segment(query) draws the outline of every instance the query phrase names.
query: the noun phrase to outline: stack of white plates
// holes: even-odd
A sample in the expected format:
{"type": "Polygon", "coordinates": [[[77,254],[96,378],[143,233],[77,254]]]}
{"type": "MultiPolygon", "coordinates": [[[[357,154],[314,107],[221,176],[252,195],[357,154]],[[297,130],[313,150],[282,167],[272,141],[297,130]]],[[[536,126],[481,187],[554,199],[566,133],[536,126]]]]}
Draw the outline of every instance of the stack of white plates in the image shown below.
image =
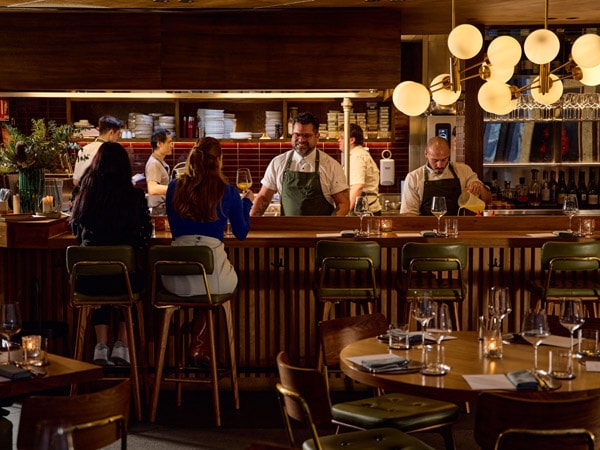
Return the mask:
{"type": "Polygon", "coordinates": [[[225,113],[224,116],[224,137],[226,138],[230,138],[232,132],[235,132],[236,123],[235,114],[229,113],[225,113]]]}
{"type": "Polygon", "coordinates": [[[201,120],[204,125],[204,130],[205,136],[210,137],[218,139],[223,139],[225,134],[225,123],[224,110],[202,109],[198,109],[197,114],[198,120],[201,120]]]}
{"type": "Polygon", "coordinates": [[[268,136],[272,139],[278,138],[282,136],[283,131],[282,122],[282,111],[265,111],[265,129],[268,136]]]}
{"type": "Polygon", "coordinates": [[[158,127],[161,128],[165,129],[169,131],[175,136],[176,130],[175,117],[171,115],[161,115],[158,119],[158,127]]]}
{"type": "Polygon", "coordinates": [[[128,129],[134,133],[135,138],[142,139],[147,139],[151,138],[154,128],[154,121],[152,116],[144,114],[138,113],[129,113],[128,120],[128,129]]]}
{"type": "Polygon", "coordinates": [[[232,139],[251,139],[252,137],[252,133],[250,132],[238,132],[232,131],[234,132],[231,132],[229,137],[232,139]]]}

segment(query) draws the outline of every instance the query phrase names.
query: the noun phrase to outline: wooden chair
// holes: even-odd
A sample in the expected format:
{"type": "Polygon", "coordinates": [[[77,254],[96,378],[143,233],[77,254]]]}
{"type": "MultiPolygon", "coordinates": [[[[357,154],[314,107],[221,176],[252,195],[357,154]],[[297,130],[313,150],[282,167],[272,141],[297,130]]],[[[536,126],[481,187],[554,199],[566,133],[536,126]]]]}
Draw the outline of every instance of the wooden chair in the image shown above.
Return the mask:
{"type": "Polygon", "coordinates": [[[35,428],[40,427],[43,423],[64,425],[64,432],[72,434],[73,448],[78,449],[96,449],[103,448],[119,440],[123,450],[127,448],[127,429],[129,420],[131,391],[131,380],[124,380],[112,387],[94,393],[70,396],[35,396],[25,399],[22,405],[18,432],[17,449],[33,449],[40,431],[35,428]]]}
{"type": "MultiPolygon", "coordinates": [[[[159,245],[150,247],[148,255],[150,267],[152,271],[151,300],[154,307],[162,310],[161,328],[156,363],[156,374],[149,421],[155,422],[168,342],[170,323],[175,312],[180,310],[189,311],[197,308],[206,311],[209,334],[211,355],[208,380],[201,378],[183,377],[182,371],[178,369],[177,377],[163,379],[167,381],[175,381],[177,388],[177,405],[181,406],[182,394],[181,382],[210,383],[212,389],[215,424],[221,426],[217,362],[215,323],[220,309],[224,312],[225,320],[227,349],[229,356],[231,386],[233,391],[235,408],[239,410],[239,396],[235,349],[235,337],[231,305],[231,300],[235,297],[235,293],[225,294],[211,294],[206,275],[213,273],[214,265],[212,249],[206,246],[163,246],[159,245]],[[161,280],[163,275],[197,275],[203,279],[207,294],[184,297],[170,293],[164,287],[161,280]]],[[[178,368],[185,368],[184,351],[179,351],[178,368]]],[[[177,342],[174,346],[181,348],[185,343],[177,342]]]]}
{"type": "MultiPolygon", "coordinates": [[[[408,433],[427,431],[439,432],[442,436],[447,450],[453,450],[455,446],[452,428],[459,418],[459,407],[452,403],[399,393],[391,393],[384,395],[336,404],[332,405],[332,422],[343,427],[358,429],[365,429],[385,427],[395,428],[408,433]]],[[[319,325],[325,371],[325,380],[328,381],[327,368],[339,367],[340,360],[339,355],[341,350],[349,344],[369,337],[373,337],[385,332],[387,328],[387,320],[381,313],[323,321],[319,325]]]]}
{"type": "Polygon", "coordinates": [[[277,357],[277,363],[280,379],[276,386],[281,407],[282,414],[291,447],[296,447],[296,440],[291,419],[305,423],[309,430],[312,438],[305,441],[302,446],[303,449],[341,449],[347,447],[361,449],[431,449],[428,445],[417,439],[394,428],[379,428],[325,436],[319,436],[317,427],[331,423],[331,406],[326,385],[321,373],[313,368],[301,368],[290,365],[286,352],[280,352],[277,357]]]}
{"type": "Polygon", "coordinates": [[[141,293],[133,290],[129,274],[136,269],[134,248],[125,244],[116,246],[69,246],[66,251],[66,259],[67,269],[70,275],[70,298],[71,306],[79,311],[74,357],[79,360],[83,359],[84,348],[87,326],[93,309],[103,306],[110,306],[121,309],[124,315],[129,345],[131,375],[135,408],[137,419],[142,421],[141,394],[141,383],[139,369],[141,365],[144,380],[143,384],[147,387],[147,366],[145,356],[146,348],[143,306],[141,299],[141,293]],[[119,276],[123,276],[123,292],[113,295],[91,295],[87,293],[78,292],[76,280],[81,276],[87,277],[100,276],[119,276]],[[135,306],[137,314],[137,326],[134,324],[132,310],[135,306]],[[136,328],[139,338],[136,340],[136,328]]]}
{"type": "Polygon", "coordinates": [[[316,244],[315,265],[317,274],[314,289],[315,297],[322,305],[322,321],[330,318],[332,305],[344,302],[355,303],[361,306],[364,312],[374,313],[373,305],[380,299],[380,289],[378,285],[376,272],[380,268],[381,254],[380,245],[374,241],[343,241],[321,240],[316,244]]]}
{"type": "Polygon", "coordinates": [[[481,393],[477,402],[474,431],[475,439],[483,450],[491,450],[499,447],[514,450],[541,448],[545,450],[580,448],[572,446],[575,441],[587,445],[587,433],[599,436],[600,430],[600,397],[599,393],[541,392],[490,392],[481,393]]]}
{"type": "Polygon", "coordinates": [[[542,246],[541,255],[541,265],[544,275],[543,281],[533,280],[527,286],[533,296],[532,300],[541,302],[543,306],[547,308],[551,315],[553,304],[561,301],[562,298],[580,298],[588,304],[589,316],[598,317],[598,304],[600,296],[599,272],[600,268],[600,241],[595,241],[585,242],[547,242],[542,246]]]}
{"type": "Polygon", "coordinates": [[[451,303],[454,311],[455,330],[460,331],[460,321],[459,304],[467,297],[467,288],[464,273],[465,275],[468,265],[468,253],[467,246],[463,243],[419,243],[409,242],[404,245],[401,251],[401,264],[402,270],[399,274],[397,285],[400,299],[403,304],[404,316],[407,324],[410,320],[410,303],[412,298],[417,292],[430,291],[433,300],[451,303]]]}

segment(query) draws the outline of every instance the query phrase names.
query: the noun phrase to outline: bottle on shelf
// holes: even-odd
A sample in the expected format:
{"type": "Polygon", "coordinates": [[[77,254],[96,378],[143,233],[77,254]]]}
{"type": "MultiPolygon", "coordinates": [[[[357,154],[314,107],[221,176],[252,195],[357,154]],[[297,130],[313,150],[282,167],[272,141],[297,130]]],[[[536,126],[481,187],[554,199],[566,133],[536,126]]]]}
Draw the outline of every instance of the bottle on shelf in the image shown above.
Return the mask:
{"type": "Polygon", "coordinates": [[[528,205],[531,207],[540,207],[542,199],[541,196],[541,185],[538,179],[538,169],[531,169],[531,182],[529,186],[528,195],[528,205]]]}
{"type": "Polygon", "coordinates": [[[556,207],[557,205],[557,189],[556,172],[553,170],[550,171],[549,190],[550,196],[548,206],[552,207],[556,207]]]}
{"type": "Polygon", "coordinates": [[[565,181],[565,171],[559,171],[559,176],[556,191],[557,194],[556,197],[557,206],[562,208],[566,194],[568,193],[567,185],[565,181]]]}
{"type": "Polygon", "coordinates": [[[578,201],[578,205],[580,209],[588,209],[588,190],[585,181],[585,171],[580,170],[578,175],[577,196],[578,201]]]}
{"type": "Polygon", "coordinates": [[[529,187],[525,183],[525,177],[519,177],[519,183],[516,187],[516,208],[527,208],[529,203],[529,187]]]}
{"type": "Polygon", "coordinates": [[[548,177],[548,171],[544,170],[542,175],[541,190],[541,206],[546,207],[547,207],[551,206],[550,201],[550,187],[548,177]]]}
{"type": "Polygon", "coordinates": [[[596,179],[594,169],[590,167],[589,171],[588,190],[587,196],[588,204],[588,208],[593,209],[597,209],[599,201],[598,195],[599,195],[598,187],[596,183],[596,179]]]}
{"type": "Polygon", "coordinates": [[[498,183],[497,176],[497,171],[492,171],[492,179],[490,184],[491,200],[493,201],[500,200],[501,196],[501,189],[498,183]]]}
{"type": "Polygon", "coordinates": [[[573,167],[569,168],[567,184],[567,193],[577,195],[577,185],[575,179],[575,171],[573,167]]]}

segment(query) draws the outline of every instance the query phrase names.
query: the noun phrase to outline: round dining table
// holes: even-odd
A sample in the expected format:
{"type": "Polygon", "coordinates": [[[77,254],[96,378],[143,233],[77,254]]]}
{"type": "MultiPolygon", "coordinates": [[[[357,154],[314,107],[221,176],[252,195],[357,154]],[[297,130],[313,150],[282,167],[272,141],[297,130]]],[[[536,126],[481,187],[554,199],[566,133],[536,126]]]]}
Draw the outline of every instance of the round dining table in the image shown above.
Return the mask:
{"type": "MultiPolygon", "coordinates": [[[[419,344],[407,350],[388,350],[388,344],[375,337],[361,340],[349,345],[342,350],[340,356],[340,364],[342,372],[355,381],[391,392],[404,392],[452,402],[475,402],[482,389],[473,389],[463,376],[468,375],[505,375],[511,372],[532,368],[534,363],[534,349],[531,344],[517,342],[505,342],[503,346],[503,357],[499,359],[491,359],[483,356],[483,341],[479,340],[476,332],[467,331],[451,333],[452,339],[443,341],[445,364],[451,367],[445,375],[435,376],[421,374],[419,370],[408,371],[404,373],[371,373],[355,362],[362,356],[393,353],[415,362],[421,361],[422,348],[419,344]],[[353,362],[347,358],[354,358],[353,362]]],[[[550,392],[587,391],[600,390],[600,372],[589,371],[581,360],[575,359],[573,363],[575,378],[568,380],[552,380],[553,383],[560,382],[560,387],[550,392]]],[[[548,370],[549,362],[549,351],[566,351],[565,348],[547,345],[540,345],[538,351],[538,369],[548,370]]],[[[495,389],[492,382],[486,389],[495,389]]],[[[484,382],[488,378],[494,377],[481,377],[484,382]]]]}

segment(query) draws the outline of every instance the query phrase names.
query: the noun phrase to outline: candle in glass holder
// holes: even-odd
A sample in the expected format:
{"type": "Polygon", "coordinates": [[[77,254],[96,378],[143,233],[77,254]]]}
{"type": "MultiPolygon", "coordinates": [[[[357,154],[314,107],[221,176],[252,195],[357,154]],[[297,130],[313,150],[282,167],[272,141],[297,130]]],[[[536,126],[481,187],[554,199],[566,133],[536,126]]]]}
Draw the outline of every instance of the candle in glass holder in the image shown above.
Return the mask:
{"type": "Polygon", "coordinates": [[[487,330],[483,337],[484,355],[485,357],[494,359],[498,359],[502,358],[502,337],[498,336],[498,332],[495,330],[487,330]]]}
{"type": "Polygon", "coordinates": [[[54,200],[53,196],[49,195],[46,196],[42,198],[42,209],[43,213],[49,213],[53,211],[53,204],[54,200]]]}
{"type": "Polygon", "coordinates": [[[381,228],[381,232],[391,232],[392,230],[392,219],[387,218],[383,218],[380,222],[381,223],[380,230],[381,228]]]}

